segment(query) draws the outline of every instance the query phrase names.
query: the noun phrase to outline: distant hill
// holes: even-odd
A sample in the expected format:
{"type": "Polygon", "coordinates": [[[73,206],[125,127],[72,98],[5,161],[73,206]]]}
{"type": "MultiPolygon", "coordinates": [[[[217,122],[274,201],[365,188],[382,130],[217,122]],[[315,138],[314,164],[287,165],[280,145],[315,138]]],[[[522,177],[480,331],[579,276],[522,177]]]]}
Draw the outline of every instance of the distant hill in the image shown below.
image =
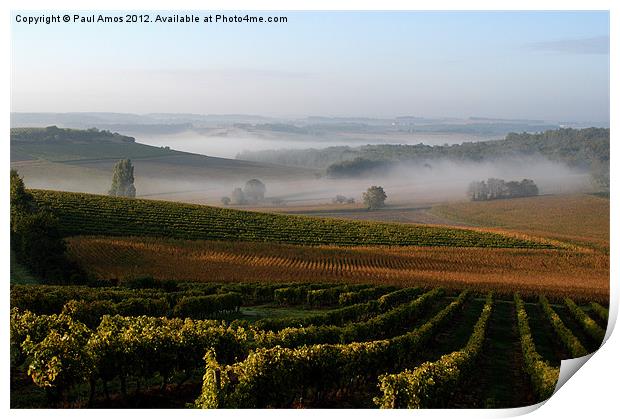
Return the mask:
{"type": "Polygon", "coordinates": [[[243,159],[320,169],[324,169],[330,177],[353,177],[373,174],[378,171],[384,171],[398,163],[424,163],[442,159],[457,161],[482,162],[521,156],[542,156],[552,161],[564,163],[571,167],[586,171],[595,170],[608,170],[610,132],[609,128],[590,128],[582,129],[562,128],[536,133],[510,133],[502,140],[470,142],[450,145],[425,145],[380,144],[355,147],[342,146],[319,149],[291,150],[276,150],[242,153],[237,156],[243,159]]]}
{"type": "MultiPolygon", "coordinates": [[[[17,169],[28,187],[64,190],[80,192],[105,193],[110,185],[112,169],[117,160],[127,158],[132,160],[135,168],[138,195],[176,193],[180,190],[205,189],[211,188],[222,182],[243,182],[254,177],[266,180],[280,178],[291,178],[313,176],[313,171],[271,164],[213,157],[173,150],[167,147],[156,147],[138,143],[132,137],[93,128],[87,130],[65,129],[52,126],[44,128],[12,128],[10,132],[11,148],[11,167],[17,169]]],[[[219,195],[213,199],[219,200],[219,195]]]]}

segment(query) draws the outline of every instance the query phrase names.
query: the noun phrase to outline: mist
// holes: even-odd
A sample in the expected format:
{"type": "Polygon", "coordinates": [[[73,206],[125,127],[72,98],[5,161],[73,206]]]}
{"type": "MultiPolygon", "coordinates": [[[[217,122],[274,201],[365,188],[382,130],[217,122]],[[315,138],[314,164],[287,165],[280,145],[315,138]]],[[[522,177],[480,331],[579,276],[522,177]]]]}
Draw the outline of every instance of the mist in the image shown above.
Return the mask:
{"type": "Polygon", "coordinates": [[[267,184],[267,196],[284,200],[290,204],[317,204],[330,202],[337,194],[355,198],[357,202],[361,201],[362,193],[372,185],[382,186],[388,197],[385,203],[398,205],[409,204],[430,204],[444,201],[467,200],[466,192],[470,182],[494,177],[509,181],[513,180],[532,179],[538,185],[540,194],[572,193],[590,191],[592,187],[589,174],[569,167],[564,164],[552,162],[542,157],[521,156],[513,158],[480,163],[466,163],[443,160],[412,164],[403,163],[386,172],[366,177],[345,179],[320,178],[301,181],[280,181],[267,184]]]}
{"type": "Polygon", "coordinates": [[[341,132],[328,135],[304,135],[266,131],[259,133],[249,133],[244,130],[232,128],[221,128],[202,132],[191,130],[175,134],[158,135],[129,132],[124,132],[136,137],[136,141],[148,145],[160,147],[168,146],[174,150],[225,158],[234,158],[240,153],[247,151],[257,151],[283,149],[317,149],[335,146],[347,146],[356,147],[371,144],[398,144],[409,145],[423,143],[429,145],[461,144],[466,141],[481,141],[504,138],[503,136],[442,132],[382,133],[362,134],[355,132],[341,132]]]}
{"type": "MultiPolygon", "coordinates": [[[[425,204],[467,199],[466,192],[470,182],[494,177],[508,181],[513,180],[532,179],[538,186],[541,194],[551,194],[585,192],[592,190],[589,174],[540,157],[518,157],[482,163],[467,163],[444,160],[413,164],[403,163],[386,172],[362,178],[316,178],[310,177],[299,179],[262,179],[267,188],[265,207],[272,200],[282,200],[286,206],[327,204],[337,195],[343,195],[361,202],[362,193],[371,185],[383,186],[388,198],[385,203],[395,205],[425,204]]],[[[244,186],[246,179],[240,177],[236,179],[156,176],[142,177],[136,169],[136,186],[138,197],[219,205],[222,197],[229,196],[234,188],[244,186]]],[[[26,173],[25,178],[28,187],[106,194],[110,179],[105,177],[98,181],[81,182],[77,179],[61,181],[57,180],[34,179],[26,173]]]]}

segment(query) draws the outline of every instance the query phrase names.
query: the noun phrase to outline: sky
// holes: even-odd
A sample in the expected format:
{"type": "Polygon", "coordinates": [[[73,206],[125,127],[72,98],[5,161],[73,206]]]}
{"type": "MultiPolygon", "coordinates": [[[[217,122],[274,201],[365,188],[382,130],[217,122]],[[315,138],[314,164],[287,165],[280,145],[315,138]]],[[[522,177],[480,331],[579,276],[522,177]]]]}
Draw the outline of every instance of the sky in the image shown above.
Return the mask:
{"type": "MultiPolygon", "coordinates": [[[[245,114],[286,117],[314,115],[337,116],[391,117],[409,115],[432,117],[482,117],[560,121],[609,121],[609,12],[351,12],[279,12],[249,13],[253,16],[287,16],[287,23],[202,23],[185,24],[163,23],[71,23],[31,24],[16,22],[17,16],[53,15],[59,12],[12,11],[11,111],[16,112],[83,112],[245,114]]],[[[83,15],[125,16],[122,12],[79,12],[83,15]]],[[[184,12],[147,12],[153,20],[156,15],[170,16],[184,12]]],[[[235,12],[216,12],[231,16],[235,12]]],[[[202,11],[201,18],[212,13],[202,11]]]]}

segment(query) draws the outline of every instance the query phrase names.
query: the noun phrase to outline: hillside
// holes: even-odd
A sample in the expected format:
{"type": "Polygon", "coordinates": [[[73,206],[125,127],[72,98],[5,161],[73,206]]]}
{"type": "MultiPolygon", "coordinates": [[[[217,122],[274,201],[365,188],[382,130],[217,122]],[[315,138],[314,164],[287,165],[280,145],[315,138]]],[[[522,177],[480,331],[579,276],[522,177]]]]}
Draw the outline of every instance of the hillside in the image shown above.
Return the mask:
{"type": "Polygon", "coordinates": [[[538,248],[553,247],[547,243],[512,237],[492,232],[440,227],[326,219],[245,211],[171,202],[120,198],[87,194],[34,190],[33,194],[38,204],[53,211],[60,220],[62,232],[67,236],[80,235],[139,236],[164,237],[183,239],[229,240],[236,241],[265,242],[311,245],[395,245],[520,248],[538,248]]]}
{"type": "Polygon", "coordinates": [[[570,241],[578,244],[596,248],[608,252],[610,235],[610,199],[591,195],[556,195],[481,202],[465,202],[437,205],[430,210],[431,214],[448,219],[484,227],[495,227],[522,232],[564,241],[570,241]]]}
{"type": "MultiPolygon", "coordinates": [[[[79,130],[49,127],[45,128],[11,128],[11,166],[23,176],[27,186],[33,188],[55,189],[79,192],[106,193],[109,186],[113,166],[117,160],[127,158],[132,160],[135,170],[138,195],[165,194],[188,190],[206,192],[216,181],[240,182],[255,177],[266,180],[280,178],[291,178],[311,176],[312,171],[269,164],[213,157],[177,151],[164,147],[155,147],[137,143],[134,138],[97,129],[79,130]]],[[[214,199],[219,199],[220,195],[216,195],[214,199]]]]}
{"type": "Polygon", "coordinates": [[[351,147],[347,146],[300,150],[271,150],[240,153],[237,157],[249,160],[320,169],[325,169],[328,175],[335,177],[357,176],[390,169],[394,164],[400,162],[421,163],[444,159],[455,161],[479,162],[518,156],[542,156],[552,161],[564,163],[571,167],[589,171],[593,165],[601,165],[600,170],[607,166],[608,174],[610,130],[606,128],[568,129],[547,130],[539,133],[510,133],[502,140],[481,141],[450,145],[406,144],[380,144],[351,147]]]}

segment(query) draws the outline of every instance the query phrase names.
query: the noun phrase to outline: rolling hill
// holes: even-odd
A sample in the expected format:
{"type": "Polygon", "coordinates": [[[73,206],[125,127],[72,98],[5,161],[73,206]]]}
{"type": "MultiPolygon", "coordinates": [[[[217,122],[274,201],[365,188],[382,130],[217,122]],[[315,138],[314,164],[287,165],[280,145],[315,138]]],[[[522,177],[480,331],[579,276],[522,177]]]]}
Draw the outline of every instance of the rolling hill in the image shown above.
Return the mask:
{"type": "Polygon", "coordinates": [[[172,202],[121,198],[79,193],[33,190],[33,194],[38,205],[49,209],[59,218],[62,232],[67,236],[86,235],[169,237],[177,239],[267,242],[307,245],[392,245],[511,248],[549,248],[554,246],[546,242],[537,241],[486,231],[433,226],[341,220],[245,211],[172,202]]]}
{"type": "Polygon", "coordinates": [[[265,180],[280,178],[292,178],[313,176],[313,171],[271,164],[213,157],[177,151],[166,147],[155,147],[137,143],[134,138],[107,131],[63,129],[54,126],[45,128],[11,128],[11,167],[18,170],[28,187],[64,190],[77,192],[106,193],[110,183],[112,168],[117,160],[128,158],[132,160],[135,170],[138,195],[163,195],[188,191],[208,192],[218,182],[242,182],[255,177],[265,180]]]}

